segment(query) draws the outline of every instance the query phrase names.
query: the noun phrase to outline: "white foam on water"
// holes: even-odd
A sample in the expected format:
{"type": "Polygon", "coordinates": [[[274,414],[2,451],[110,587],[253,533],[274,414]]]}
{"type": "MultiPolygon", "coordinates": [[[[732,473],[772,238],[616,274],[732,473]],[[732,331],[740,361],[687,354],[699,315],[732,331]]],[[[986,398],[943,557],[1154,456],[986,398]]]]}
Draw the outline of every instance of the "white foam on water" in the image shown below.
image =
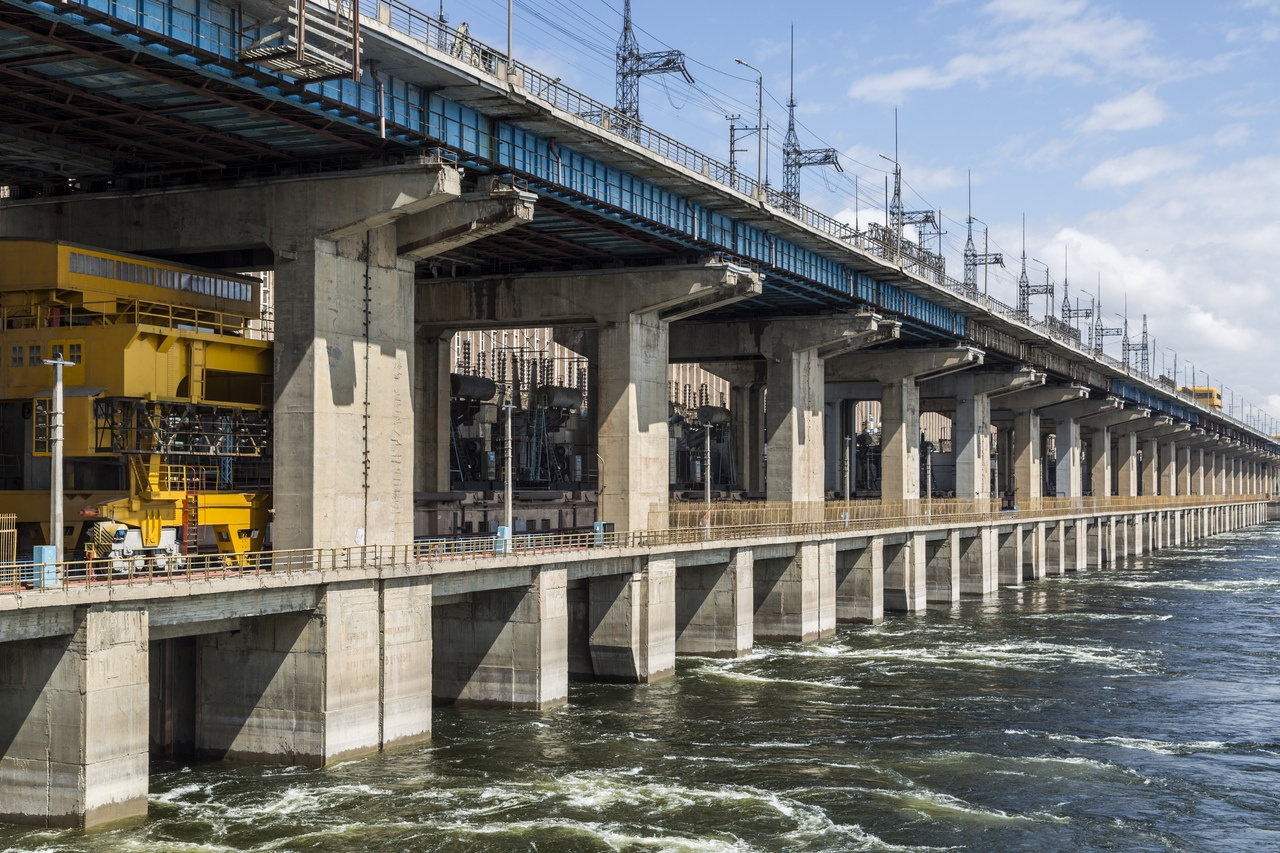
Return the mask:
{"type": "Polygon", "coordinates": [[[1107,621],[1167,621],[1173,618],[1173,614],[1115,613],[1076,611],[1065,611],[1056,613],[1023,614],[1020,618],[1031,620],[1060,620],[1107,621]]]}
{"type": "MultiPolygon", "coordinates": [[[[944,750],[927,757],[926,760],[937,759],[962,762],[971,765],[978,762],[1000,765],[1008,764],[1016,768],[1028,764],[1036,765],[1077,767],[1110,775],[1128,776],[1147,783],[1149,778],[1131,768],[1081,756],[1046,756],[1002,755],[954,750],[944,750]]],[[[1028,771],[1009,768],[1001,770],[984,769],[984,772],[997,772],[1007,775],[1032,776],[1028,771]]]]}
{"type": "Polygon", "coordinates": [[[706,675],[742,683],[751,683],[777,685],[787,684],[796,686],[820,689],[828,689],[852,691],[859,691],[861,687],[828,680],[820,680],[812,681],[800,679],[784,679],[739,672],[728,669],[706,668],[700,672],[706,675]]]}
{"type": "Polygon", "coordinates": [[[1036,671],[1064,664],[1086,664],[1130,672],[1144,672],[1151,668],[1145,659],[1157,653],[1133,650],[1122,650],[1107,646],[1093,646],[1082,644],[1062,644],[1039,641],[1027,641],[992,644],[943,643],[920,647],[870,649],[857,652],[850,656],[853,661],[877,664],[907,662],[965,668],[976,666],[992,668],[1006,668],[1036,671]]]}
{"type": "Polygon", "coordinates": [[[1089,738],[1062,734],[1011,729],[1005,730],[1005,734],[1022,736],[1055,741],[1088,745],[1108,745],[1166,755],[1188,755],[1200,752],[1222,751],[1229,748],[1230,744],[1220,741],[1196,741],[1185,743],[1178,743],[1153,739],[1112,736],[1097,738],[1089,738]]]}
{"type": "Polygon", "coordinates": [[[666,853],[736,853],[756,850],[744,842],[701,838],[692,838],[670,835],[639,835],[608,823],[546,818],[532,821],[514,821],[481,825],[450,823],[436,824],[437,828],[461,835],[482,836],[516,836],[537,831],[558,830],[572,832],[603,843],[614,851],[645,849],[666,853]]]}
{"type": "Polygon", "coordinates": [[[148,799],[153,802],[168,803],[184,802],[189,795],[199,792],[207,796],[211,796],[213,792],[213,786],[208,784],[190,784],[179,786],[161,794],[151,793],[148,799]]]}
{"type": "Polygon", "coordinates": [[[1221,592],[1235,594],[1276,589],[1280,589],[1280,578],[1250,578],[1248,579],[1202,581],[1180,580],[1164,580],[1160,579],[1117,581],[1115,586],[1137,589],[1171,589],[1204,592],[1221,592]]]}
{"type": "Polygon", "coordinates": [[[290,787],[280,793],[273,802],[252,802],[236,805],[213,802],[198,804],[202,807],[220,808],[225,817],[232,820],[248,818],[256,819],[290,817],[320,812],[329,809],[341,801],[356,796],[367,798],[392,796],[392,792],[361,784],[355,785],[326,785],[311,787],[290,787]]]}

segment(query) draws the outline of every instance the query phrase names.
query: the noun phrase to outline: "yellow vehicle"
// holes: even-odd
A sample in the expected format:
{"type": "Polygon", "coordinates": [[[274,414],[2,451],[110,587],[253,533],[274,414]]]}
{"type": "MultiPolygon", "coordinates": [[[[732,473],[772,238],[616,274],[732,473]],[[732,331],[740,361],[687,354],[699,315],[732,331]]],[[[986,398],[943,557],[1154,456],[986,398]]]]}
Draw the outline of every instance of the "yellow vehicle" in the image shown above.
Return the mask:
{"type": "Polygon", "coordinates": [[[1187,386],[1179,389],[1180,393],[1190,396],[1198,402],[1217,410],[1222,410],[1222,395],[1218,388],[1211,386],[1187,386]]]}
{"type": "Polygon", "coordinates": [[[111,562],[113,569],[173,568],[203,545],[239,562],[247,551],[260,550],[267,535],[270,505],[272,343],[260,309],[260,283],[255,279],[61,242],[0,240],[0,501],[0,513],[16,514],[22,549],[52,541],[49,520],[51,393],[53,369],[44,362],[55,358],[71,363],[63,368],[64,552],[111,562]]]}

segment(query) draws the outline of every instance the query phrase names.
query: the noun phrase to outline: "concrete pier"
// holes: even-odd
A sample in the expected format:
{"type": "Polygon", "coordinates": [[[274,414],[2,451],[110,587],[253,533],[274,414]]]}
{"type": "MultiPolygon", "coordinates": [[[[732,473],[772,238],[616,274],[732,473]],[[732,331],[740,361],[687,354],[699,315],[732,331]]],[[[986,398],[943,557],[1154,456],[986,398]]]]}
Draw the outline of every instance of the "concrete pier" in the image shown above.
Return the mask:
{"type": "Polygon", "coordinates": [[[1210,535],[1265,521],[1267,512],[1261,503],[1212,503],[1140,508],[951,524],[935,516],[926,527],[843,530],[838,520],[825,533],[612,548],[559,549],[553,555],[491,554],[441,560],[404,560],[411,550],[355,549],[343,562],[322,566],[317,559],[289,571],[234,573],[218,578],[29,592],[0,598],[0,796],[6,821],[51,826],[90,827],[145,814],[149,755],[196,756],[316,767],[430,738],[432,702],[542,710],[567,702],[569,677],[645,684],[673,674],[677,654],[735,657],[748,653],[756,641],[813,641],[832,634],[838,621],[877,624],[887,611],[913,612],[994,594],[999,587],[1039,582],[1046,563],[1061,572],[1117,565],[1126,536],[1134,554],[1210,535]]]}

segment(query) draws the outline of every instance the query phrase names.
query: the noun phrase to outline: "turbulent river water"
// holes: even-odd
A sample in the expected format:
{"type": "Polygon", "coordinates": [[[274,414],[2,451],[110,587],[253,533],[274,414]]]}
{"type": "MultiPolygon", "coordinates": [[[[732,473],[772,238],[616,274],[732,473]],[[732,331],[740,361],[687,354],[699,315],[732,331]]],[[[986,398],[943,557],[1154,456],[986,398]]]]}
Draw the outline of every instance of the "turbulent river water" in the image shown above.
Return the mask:
{"type": "Polygon", "coordinates": [[[1119,569],[1030,582],[994,597],[920,615],[891,614],[880,627],[842,626],[836,636],[818,643],[762,645],[743,660],[681,659],[676,677],[647,687],[571,684],[569,706],[547,713],[437,709],[431,745],[347,763],[322,771],[213,764],[153,766],[149,817],[145,822],[92,834],[0,829],[0,850],[95,851],[618,851],[1073,850],[1280,850],[1280,525],[1266,525],[1129,561],[1119,569]]]}

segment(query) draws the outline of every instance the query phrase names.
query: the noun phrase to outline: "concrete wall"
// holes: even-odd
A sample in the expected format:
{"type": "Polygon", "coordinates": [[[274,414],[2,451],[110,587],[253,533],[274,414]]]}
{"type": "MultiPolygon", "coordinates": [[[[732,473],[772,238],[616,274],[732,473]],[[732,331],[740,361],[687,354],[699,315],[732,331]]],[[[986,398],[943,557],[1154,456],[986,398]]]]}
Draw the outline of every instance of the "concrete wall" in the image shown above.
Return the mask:
{"type": "Polygon", "coordinates": [[[114,610],[95,608],[77,608],[73,635],[0,644],[0,804],[0,820],[41,826],[85,828],[145,815],[148,784],[148,676],[147,611],[142,608],[114,610]]]}

